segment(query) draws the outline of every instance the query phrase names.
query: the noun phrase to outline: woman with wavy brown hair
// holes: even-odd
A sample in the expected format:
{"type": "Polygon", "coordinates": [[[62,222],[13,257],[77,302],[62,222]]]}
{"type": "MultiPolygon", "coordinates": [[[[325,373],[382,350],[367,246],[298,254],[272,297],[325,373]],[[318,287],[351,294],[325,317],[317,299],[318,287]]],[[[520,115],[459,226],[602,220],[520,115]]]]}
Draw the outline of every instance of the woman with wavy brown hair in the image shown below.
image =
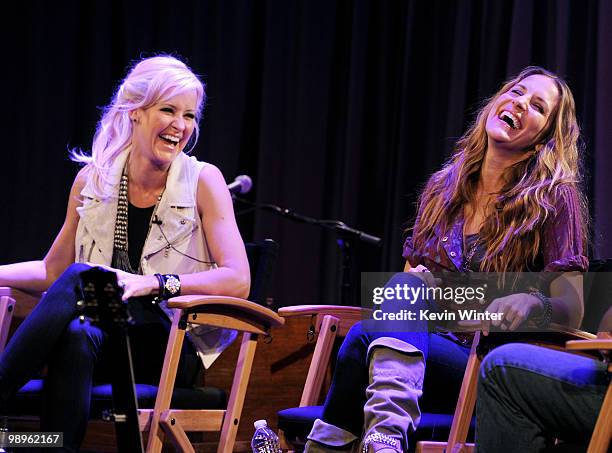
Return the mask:
{"type": "MultiPolygon", "coordinates": [[[[580,272],[587,269],[588,261],[585,255],[587,224],[586,202],[580,190],[579,151],[579,131],[572,92],[560,77],[540,67],[528,67],[501,87],[479,112],[474,123],[457,143],[455,152],[441,170],[432,175],[419,196],[417,217],[404,246],[405,273],[396,274],[387,285],[393,287],[397,284],[422,285],[422,280],[434,285],[429,271],[498,272],[564,272],[563,277],[552,281],[547,295],[538,291],[513,293],[493,300],[486,311],[502,314],[499,318],[485,323],[482,328],[488,331],[490,324],[503,330],[515,330],[529,320],[544,329],[551,321],[578,328],[583,316],[580,272]]],[[[316,419],[305,451],[351,451],[360,444],[356,440],[362,437],[361,448],[363,452],[400,452],[409,450],[408,435],[416,429],[420,419],[419,400],[421,396],[426,362],[430,373],[444,373],[448,387],[461,380],[469,351],[470,338],[449,332],[428,333],[427,327],[415,322],[409,332],[372,332],[359,323],[350,330],[342,346],[321,419],[316,419]]],[[[413,308],[435,310],[426,300],[417,300],[413,308]]]]}

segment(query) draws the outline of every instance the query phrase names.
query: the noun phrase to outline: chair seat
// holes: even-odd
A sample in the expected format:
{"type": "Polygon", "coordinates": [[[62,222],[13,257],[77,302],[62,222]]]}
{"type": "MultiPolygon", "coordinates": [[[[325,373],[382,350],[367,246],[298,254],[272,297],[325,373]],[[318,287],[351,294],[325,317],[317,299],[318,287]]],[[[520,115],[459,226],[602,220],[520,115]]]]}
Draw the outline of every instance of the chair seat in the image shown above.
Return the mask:
{"type": "Polygon", "coordinates": [[[295,407],[282,410],[277,413],[278,419],[278,428],[283,431],[288,438],[305,439],[310,431],[315,419],[321,418],[323,410],[323,406],[306,406],[302,407],[295,407]]]}
{"type": "MultiPolygon", "coordinates": [[[[220,389],[212,387],[199,387],[190,389],[180,388],[175,388],[173,392],[171,407],[178,409],[225,409],[227,405],[226,393],[220,389]]],[[[43,383],[42,379],[34,379],[27,383],[8,404],[9,413],[19,416],[38,414],[40,411],[43,383]]],[[[110,383],[93,386],[92,393],[91,418],[100,418],[103,410],[108,410],[111,406],[112,395],[110,383]]],[[[136,391],[139,408],[153,408],[158,388],[152,385],[144,384],[136,384],[136,391]]]]}
{"type": "MultiPolygon", "coordinates": [[[[291,440],[295,439],[305,441],[308,434],[309,433],[316,418],[321,418],[323,410],[323,406],[306,406],[287,409],[278,412],[278,428],[284,432],[286,438],[291,440]]],[[[443,441],[447,440],[452,422],[453,414],[439,414],[426,412],[422,414],[421,420],[418,428],[416,432],[410,436],[410,446],[412,450],[419,440],[430,440],[443,441]]],[[[473,440],[474,436],[475,422],[473,418],[470,428],[469,439],[473,440]]]]}

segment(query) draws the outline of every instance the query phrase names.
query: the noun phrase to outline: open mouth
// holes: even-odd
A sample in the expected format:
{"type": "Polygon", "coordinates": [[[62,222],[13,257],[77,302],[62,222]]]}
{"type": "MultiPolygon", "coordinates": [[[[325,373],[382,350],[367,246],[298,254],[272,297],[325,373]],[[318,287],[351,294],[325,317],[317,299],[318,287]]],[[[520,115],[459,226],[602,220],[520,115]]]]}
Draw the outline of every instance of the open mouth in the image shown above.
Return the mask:
{"type": "Polygon", "coordinates": [[[180,141],[180,138],[172,135],[166,134],[162,134],[158,136],[160,137],[159,138],[173,147],[178,145],[180,141]]]}
{"type": "Polygon", "coordinates": [[[515,129],[519,129],[521,125],[519,120],[515,115],[508,111],[502,111],[498,117],[499,119],[503,121],[511,127],[509,128],[515,129]]]}

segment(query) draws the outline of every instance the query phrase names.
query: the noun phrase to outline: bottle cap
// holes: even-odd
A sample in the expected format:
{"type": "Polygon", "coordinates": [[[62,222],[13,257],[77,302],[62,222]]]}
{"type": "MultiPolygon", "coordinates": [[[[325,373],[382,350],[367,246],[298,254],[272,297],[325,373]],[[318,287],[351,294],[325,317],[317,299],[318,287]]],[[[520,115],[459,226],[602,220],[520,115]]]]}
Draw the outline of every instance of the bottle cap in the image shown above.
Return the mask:
{"type": "Polygon", "coordinates": [[[267,422],[264,418],[263,420],[258,420],[254,422],[254,426],[256,430],[257,429],[267,427],[267,422]]]}

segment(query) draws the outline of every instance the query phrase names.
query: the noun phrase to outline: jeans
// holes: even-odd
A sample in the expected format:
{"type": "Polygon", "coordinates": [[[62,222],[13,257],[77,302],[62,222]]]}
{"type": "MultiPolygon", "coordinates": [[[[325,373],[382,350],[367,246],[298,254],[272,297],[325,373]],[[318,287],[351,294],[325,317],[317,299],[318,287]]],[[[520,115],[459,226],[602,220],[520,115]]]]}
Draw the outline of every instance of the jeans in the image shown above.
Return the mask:
{"type": "Polygon", "coordinates": [[[481,366],[478,386],[477,409],[477,449],[478,453],[501,452],[538,452],[550,446],[554,437],[573,443],[587,444],[593,430],[609,381],[605,364],[586,357],[525,344],[508,344],[494,350],[486,356],[481,366]]]}
{"type": "MultiPolygon", "coordinates": [[[[451,392],[459,388],[469,353],[469,347],[460,346],[456,342],[434,333],[428,333],[427,326],[412,324],[416,332],[373,332],[365,331],[360,321],[350,329],[339,351],[333,378],[324,406],[322,421],[348,431],[357,437],[361,437],[364,422],[363,411],[366,400],[365,390],[369,383],[368,352],[373,342],[379,343],[381,339],[396,339],[409,344],[420,351],[426,360],[428,370],[431,364],[436,373],[443,372],[447,384],[443,390],[451,392]]],[[[410,273],[398,273],[386,285],[391,287],[398,283],[420,285],[422,280],[410,273]]],[[[428,308],[426,301],[419,300],[411,307],[415,310],[428,308]]],[[[444,398],[436,388],[436,399],[444,398]]],[[[456,402],[456,392],[452,397],[452,407],[456,402]]],[[[427,382],[423,399],[427,397],[427,382]]]]}
{"type": "MultiPolygon", "coordinates": [[[[64,447],[60,451],[77,452],[83,439],[89,415],[91,392],[94,379],[106,380],[113,365],[113,352],[104,348],[106,334],[97,327],[78,319],[76,303],[79,297],[80,273],[90,267],[83,264],[73,264],[62,274],[16,331],[0,358],[0,412],[9,399],[47,364],[47,372],[44,383],[43,408],[41,415],[41,431],[60,431],[64,433],[64,447]]],[[[136,382],[158,384],[170,323],[159,312],[158,323],[148,323],[129,327],[136,382]]],[[[191,386],[199,368],[199,362],[191,345],[186,342],[177,379],[177,386],[191,386]]],[[[151,303],[138,308],[149,312],[153,310],[151,303]]]]}

